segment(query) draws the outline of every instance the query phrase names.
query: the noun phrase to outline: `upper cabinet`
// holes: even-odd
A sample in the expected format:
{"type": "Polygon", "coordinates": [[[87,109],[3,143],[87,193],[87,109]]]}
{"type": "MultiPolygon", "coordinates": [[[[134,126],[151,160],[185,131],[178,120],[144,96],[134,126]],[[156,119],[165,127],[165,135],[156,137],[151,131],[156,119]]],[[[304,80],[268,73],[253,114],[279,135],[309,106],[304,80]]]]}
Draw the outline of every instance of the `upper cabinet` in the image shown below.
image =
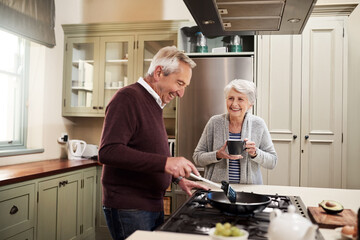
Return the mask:
{"type": "MultiPolygon", "coordinates": [[[[63,25],[65,36],[64,61],[63,98],[62,109],[63,116],[72,116],[103,117],[105,113],[105,108],[118,89],[133,83],[137,81],[139,77],[143,77],[146,73],[153,57],[160,48],[177,44],[177,32],[179,28],[180,21],[157,21],[159,22],[136,23],[98,24],[85,24],[63,25]]],[[[164,110],[164,116],[172,117],[176,114],[171,112],[173,107],[169,107],[164,110]]]]}

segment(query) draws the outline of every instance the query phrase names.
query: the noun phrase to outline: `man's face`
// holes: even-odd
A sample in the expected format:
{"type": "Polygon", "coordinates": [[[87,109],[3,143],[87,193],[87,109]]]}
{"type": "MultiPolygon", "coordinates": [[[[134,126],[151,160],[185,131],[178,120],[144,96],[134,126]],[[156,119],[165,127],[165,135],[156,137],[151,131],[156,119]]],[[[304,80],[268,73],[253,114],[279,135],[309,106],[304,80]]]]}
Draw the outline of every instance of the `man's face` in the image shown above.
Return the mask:
{"type": "Polygon", "coordinates": [[[184,95],[185,89],[190,83],[191,78],[192,74],[192,70],[190,66],[180,61],[179,66],[179,71],[171,74],[166,77],[160,67],[155,70],[156,77],[158,78],[158,83],[155,90],[158,94],[162,100],[163,104],[167,104],[176,97],[181,97],[184,95]]]}

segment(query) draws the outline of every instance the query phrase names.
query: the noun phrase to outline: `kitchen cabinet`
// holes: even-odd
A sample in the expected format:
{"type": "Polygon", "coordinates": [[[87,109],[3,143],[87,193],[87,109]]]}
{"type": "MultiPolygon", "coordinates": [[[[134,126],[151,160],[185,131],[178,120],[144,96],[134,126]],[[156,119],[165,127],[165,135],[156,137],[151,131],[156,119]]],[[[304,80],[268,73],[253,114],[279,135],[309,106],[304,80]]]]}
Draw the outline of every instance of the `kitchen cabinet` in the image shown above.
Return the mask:
{"type": "Polygon", "coordinates": [[[101,178],[102,170],[102,166],[98,166],[97,169],[97,183],[96,206],[96,239],[111,239],[111,236],[109,231],[107,225],[104,213],[103,214],[102,194],[102,187],[101,178]]]}
{"type": "Polygon", "coordinates": [[[57,239],[61,240],[66,239],[83,239],[92,234],[95,234],[95,219],[96,189],[96,169],[95,167],[82,171],[76,171],[65,174],[55,175],[45,179],[40,180],[38,186],[38,203],[37,226],[37,240],[57,239]]]}
{"type": "Polygon", "coordinates": [[[95,232],[96,206],[97,176],[96,168],[92,168],[94,169],[83,171],[83,179],[82,186],[83,190],[82,211],[82,218],[81,233],[83,239],[94,236],[95,232]]]}
{"type": "Polygon", "coordinates": [[[33,228],[30,229],[25,231],[18,234],[7,239],[8,240],[33,240],[34,238],[33,228]]]}
{"type": "Polygon", "coordinates": [[[342,131],[344,119],[342,102],[346,96],[343,92],[343,84],[345,84],[346,38],[344,34],[344,25],[347,18],[342,16],[334,17],[313,17],[309,19],[302,35],[259,36],[258,43],[258,99],[257,114],[266,121],[278,155],[278,164],[274,170],[263,170],[264,183],[275,185],[286,185],[312,187],[325,187],[340,188],[342,184],[342,166],[343,162],[342,155],[342,131]]]}
{"type": "Polygon", "coordinates": [[[36,207],[35,202],[35,191],[36,187],[34,182],[28,182],[24,183],[1,187],[0,192],[0,239],[23,239],[27,238],[29,239],[33,239],[33,230],[35,226],[35,211],[36,207]]]}
{"type": "MultiPolygon", "coordinates": [[[[177,33],[179,21],[158,21],[156,22],[133,23],[95,24],[77,24],[63,25],[65,37],[64,60],[63,101],[62,112],[63,116],[76,116],[103,117],[108,103],[117,90],[138,80],[138,78],[145,75],[153,57],[160,48],[177,44],[177,33]]],[[[174,118],[175,114],[173,106],[168,106],[164,111],[165,116],[174,118]]]]}

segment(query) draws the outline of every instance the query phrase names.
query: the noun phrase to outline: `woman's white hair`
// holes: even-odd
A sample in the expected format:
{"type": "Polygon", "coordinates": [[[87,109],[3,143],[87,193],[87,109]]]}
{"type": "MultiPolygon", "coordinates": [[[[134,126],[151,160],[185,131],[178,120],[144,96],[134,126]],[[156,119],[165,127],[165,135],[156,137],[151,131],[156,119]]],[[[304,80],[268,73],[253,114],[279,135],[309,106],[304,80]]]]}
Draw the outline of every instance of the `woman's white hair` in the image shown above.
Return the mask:
{"type": "Polygon", "coordinates": [[[256,98],[256,88],[255,84],[251,81],[239,79],[234,79],[225,86],[224,91],[225,97],[226,99],[231,89],[235,89],[236,91],[241,93],[246,94],[247,97],[250,104],[253,105],[255,104],[256,98]]]}
{"type": "Polygon", "coordinates": [[[157,66],[161,66],[164,74],[166,76],[179,70],[179,61],[183,62],[187,64],[192,68],[196,67],[196,63],[187,56],[184,52],[180,51],[174,46],[169,46],[163,48],[159,50],[153,58],[147,73],[147,76],[152,76],[157,66]]]}

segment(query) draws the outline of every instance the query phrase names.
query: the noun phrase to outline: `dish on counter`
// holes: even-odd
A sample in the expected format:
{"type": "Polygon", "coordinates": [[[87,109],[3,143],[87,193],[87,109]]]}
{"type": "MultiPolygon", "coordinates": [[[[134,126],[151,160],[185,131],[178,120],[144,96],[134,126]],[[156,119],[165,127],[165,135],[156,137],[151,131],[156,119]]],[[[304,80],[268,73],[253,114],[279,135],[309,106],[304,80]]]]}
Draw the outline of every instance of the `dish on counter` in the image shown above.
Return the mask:
{"type": "Polygon", "coordinates": [[[215,235],[215,232],[216,228],[214,227],[215,228],[211,228],[209,232],[209,235],[212,240],[247,240],[249,235],[249,234],[246,230],[240,229],[241,233],[243,233],[243,235],[241,236],[225,236],[215,235]]]}

